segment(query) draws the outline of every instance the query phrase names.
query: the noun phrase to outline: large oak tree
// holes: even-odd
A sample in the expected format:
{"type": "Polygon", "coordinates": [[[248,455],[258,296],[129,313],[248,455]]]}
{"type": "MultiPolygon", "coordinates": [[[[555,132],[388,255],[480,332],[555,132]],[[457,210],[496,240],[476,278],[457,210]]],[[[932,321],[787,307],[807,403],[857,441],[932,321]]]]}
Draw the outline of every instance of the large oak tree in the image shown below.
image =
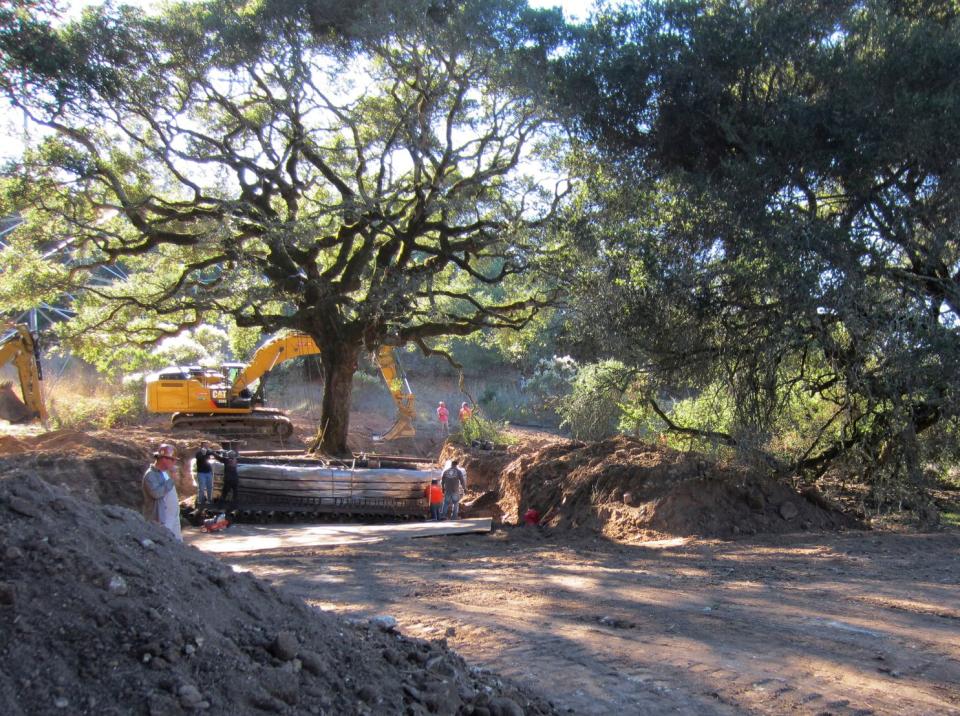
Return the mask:
{"type": "Polygon", "coordinates": [[[305,330],[321,345],[326,382],[323,401],[324,449],[345,453],[352,379],[360,352],[385,343],[415,343],[428,350],[431,339],[489,328],[521,326],[550,298],[526,276],[566,186],[543,181],[546,165],[536,164],[538,181],[527,176],[540,141],[550,140],[548,118],[539,104],[515,88],[536,77],[559,18],[556,13],[533,13],[517,0],[437,2],[245,2],[221,0],[171,6],[160,16],[146,16],[124,7],[89,10],[80,22],[56,26],[21,15],[0,38],[5,45],[4,88],[13,106],[25,113],[39,138],[7,183],[8,202],[27,219],[5,257],[5,302],[10,304],[69,290],[74,296],[73,344],[91,354],[127,341],[147,343],[225,314],[242,327],[305,330]],[[130,279],[105,285],[90,279],[102,265],[122,264],[130,279]]]}
{"type": "Polygon", "coordinates": [[[841,457],[856,462],[873,482],[921,475],[925,462],[919,435],[955,428],[960,406],[960,255],[960,87],[955,70],[960,58],[960,18],[953,3],[824,0],[752,1],[669,0],[606,15],[582,33],[574,50],[558,60],[558,93],[577,122],[596,167],[591,222],[582,224],[590,253],[602,252],[594,273],[578,273],[588,327],[596,327],[606,349],[648,375],[652,401],[669,388],[693,391],[721,383],[732,400],[731,432],[718,438],[741,447],[766,450],[792,419],[808,422],[807,441],[791,452],[793,467],[819,474],[841,457]],[[816,408],[814,415],[791,414],[798,404],[816,408]]]}

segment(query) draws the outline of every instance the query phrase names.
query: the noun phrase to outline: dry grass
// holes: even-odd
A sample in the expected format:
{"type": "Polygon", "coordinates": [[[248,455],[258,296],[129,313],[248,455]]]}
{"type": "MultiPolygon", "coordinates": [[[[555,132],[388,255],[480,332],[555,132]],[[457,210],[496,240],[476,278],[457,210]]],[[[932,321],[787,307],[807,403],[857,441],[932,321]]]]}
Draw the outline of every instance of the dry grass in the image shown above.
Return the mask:
{"type": "Polygon", "coordinates": [[[60,376],[50,378],[45,382],[46,400],[52,428],[101,429],[139,424],[146,418],[141,384],[126,385],[119,381],[111,381],[88,374],[84,371],[73,371],[60,376]]]}

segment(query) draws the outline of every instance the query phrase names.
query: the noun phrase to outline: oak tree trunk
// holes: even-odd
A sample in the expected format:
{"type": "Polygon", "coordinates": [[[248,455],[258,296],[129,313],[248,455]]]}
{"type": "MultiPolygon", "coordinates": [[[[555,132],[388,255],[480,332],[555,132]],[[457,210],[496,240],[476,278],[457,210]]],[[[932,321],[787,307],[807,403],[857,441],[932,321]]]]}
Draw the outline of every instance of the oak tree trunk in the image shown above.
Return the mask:
{"type": "Polygon", "coordinates": [[[328,455],[349,456],[350,452],[347,443],[350,415],[353,376],[357,369],[357,361],[360,350],[360,345],[349,343],[325,344],[321,356],[324,369],[324,390],[322,406],[321,428],[324,434],[319,448],[328,455]]]}

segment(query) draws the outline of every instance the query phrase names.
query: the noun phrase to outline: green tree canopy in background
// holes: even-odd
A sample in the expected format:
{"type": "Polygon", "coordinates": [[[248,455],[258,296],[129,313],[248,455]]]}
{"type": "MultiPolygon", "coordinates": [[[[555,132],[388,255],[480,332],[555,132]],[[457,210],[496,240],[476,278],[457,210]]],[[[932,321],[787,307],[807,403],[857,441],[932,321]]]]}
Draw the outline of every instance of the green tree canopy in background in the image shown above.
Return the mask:
{"type": "Polygon", "coordinates": [[[839,458],[861,457],[867,476],[920,476],[924,435],[955,426],[960,402],[960,222],[960,163],[960,24],[955,3],[821,0],[751,1],[676,0],[608,13],[581,32],[573,50],[558,59],[555,89],[584,139],[580,157],[592,167],[593,179],[573,226],[585,256],[600,255],[571,278],[589,330],[607,352],[646,374],[651,400],[665,392],[725,384],[735,409],[726,441],[763,451],[800,401],[819,405],[808,442],[792,455],[793,467],[820,473],[839,458]]]}
{"type": "Polygon", "coordinates": [[[352,378],[360,351],[385,343],[428,345],[430,339],[496,327],[522,327],[550,297],[526,276],[566,188],[565,182],[549,183],[528,177],[529,162],[552,135],[543,106],[515,88],[535,80],[561,23],[558,12],[535,13],[518,0],[436,2],[217,1],[172,5],[155,18],[121,6],[88,10],[81,21],[57,27],[21,13],[3,34],[3,87],[12,105],[26,113],[42,137],[5,181],[6,202],[27,220],[3,258],[4,286],[0,300],[9,307],[70,290],[77,315],[68,331],[75,349],[92,356],[125,340],[145,343],[227,315],[240,327],[305,330],[323,347],[325,450],[345,453],[352,378]],[[122,263],[130,280],[101,287],[88,280],[98,266],[122,263]]]}
{"type": "Polygon", "coordinates": [[[359,352],[385,342],[431,347],[439,337],[526,326],[523,344],[548,357],[557,340],[579,360],[617,361],[617,381],[633,372],[654,416],[678,434],[700,435],[813,476],[844,462],[872,481],[917,482],[932,447],[960,450],[956,437],[960,387],[960,197],[957,186],[960,145],[960,23],[953,3],[833,0],[667,0],[605,11],[585,25],[567,29],[557,13],[532,12],[520,0],[438,2],[227,1],[175,6],[159,18],[108,7],[57,29],[42,20],[51,3],[35,0],[35,13],[2,11],[2,87],[44,133],[4,185],[5,204],[28,219],[4,260],[0,302],[10,307],[70,290],[76,297],[75,345],[93,354],[123,336],[146,343],[224,315],[243,328],[306,330],[324,347],[326,449],[344,451],[351,380],[359,352]],[[551,112],[562,118],[577,140],[566,174],[591,177],[566,206],[566,183],[546,179],[563,139],[551,112]],[[127,283],[90,284],[91,271],[115,262],[131,272],[127,283]],[[564,288],[572,309],[537,315],[554,297],[551,288],[564,288]],[[716,414],[698,426],[696,396],[709,394],[716,414]],[[69,265],[49,261],[53,247],[70,253],[69,265]],[[672,413],[665,395],[686,403],[672,413]]]}

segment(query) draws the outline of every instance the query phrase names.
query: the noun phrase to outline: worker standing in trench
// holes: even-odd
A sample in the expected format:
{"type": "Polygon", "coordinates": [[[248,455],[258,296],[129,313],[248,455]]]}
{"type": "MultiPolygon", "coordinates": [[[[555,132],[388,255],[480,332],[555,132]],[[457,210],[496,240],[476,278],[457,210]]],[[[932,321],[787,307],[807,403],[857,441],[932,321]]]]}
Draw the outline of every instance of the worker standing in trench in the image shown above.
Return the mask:
{"type": "Polygon", "coordinates": [[[441,486],[444,497],[441,512],[444,519],[459,519],[459,504],[466,489],[465,475],[458,466],[458,460],[454,459],[450,462],[450,467],[441,474],[441,486]]]}
{"type": "Polygon", "coordinates": [[[219,451],[214,454],[215,458],[224,465],[223,482],[220,499],[221,504],[232,504],[236,502],[238,498],[239,477],[238,470],[238,454],[236,450],[230,449],[226,451],[219,451]]]}
{"type": "Polygon", "coordinates": [[[176,488],[171,472],[176,466],[175,448],[169,444],[161,444],[153,456],[155,461],[147,470],[142,478],[143,502],[143,515],[147,520],[165,526],[177,540],[182,541],[179,504],[176,488]]]}
{"type": "Polygon", "coordinates": [[[208,448],[207,443],[202,441],[195,455],[195,466],[197,477],[198,488],[197,501],[197,507],[205,505],[213,502],[213,472],[210,460],[213,455],[213,451],[208,448]]]}

